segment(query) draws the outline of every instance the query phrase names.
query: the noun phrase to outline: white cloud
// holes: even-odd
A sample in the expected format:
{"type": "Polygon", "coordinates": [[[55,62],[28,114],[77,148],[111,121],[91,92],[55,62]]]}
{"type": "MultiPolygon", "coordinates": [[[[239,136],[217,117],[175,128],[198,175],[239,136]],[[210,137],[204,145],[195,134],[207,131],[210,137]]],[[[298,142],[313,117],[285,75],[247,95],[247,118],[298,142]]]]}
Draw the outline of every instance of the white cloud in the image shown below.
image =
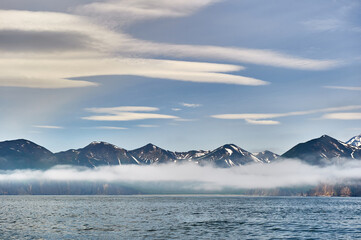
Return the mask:
{"type": "Polygon", "coordinates": [[[183,109],[177,108],[172,108],[172,111],[181,111],[183,109]]]}
{"type": "Polygon", "coordinates": [[[357,91],[361,91],[361,87],[345,86],[324,86],[325,88],[336,89],[344,90],[357,91]]]}
{"type": "MultiPolygon", "coordinates": [[[[48,89],[67,88],[90,87],[98,86],[98,84],[93,82],[76,80],[69,80],[57,78],[28,77],[24,76],[20,76],[21,74],[19,71],[19,76],[14,75],[9,77],[5,76],[0,76],[0,87],[16,87],[33,88],[48,89]]],[[[0,66],[2,65],[0,62],[0,66]]]]}
{"type": "Polygon", "coordinates": [[[185,107],[194,108],[201,107],[202,105],[201,104],[191,103],[181,103],[181,105],[185,107]]]}
{"type": "Polygon", "coordinates": [[[253,120],[264,119],[275,118],[280,117],[287,116],[292,113],[276,114],[259,114],[248,113],[244,114],[226,114],[212,115],[211,117],[219,119],[226,119],[230,120],[245,119],[251,120],[252,118],[253,120]]]}
{"type": "MultiPolygon", "coordinates": [[[[318,60],[293,56],[267,49],[250,49],[244,48],[224,47],[201,45],[195,45],[156,43],[132,38],[131,36],[126,36],[127,40],[122,42],[117,48],[117,52],[127,52],[131,54],[135,53],[146,56],[160,56],[186,58],[192,58],[210,60],[222,60],[264,65],[278,67],[306,70],[322,70],[332,68],[344,63],[334,60],[318,60]]],[[[163,0],[121,0],[117,1],[110,1],[103,3],[94,3],[80,7],[79,11],[88,11],[105,13],[108,22],[110,12],[115,12],[117,17],[121,16],[122,20],[115,21],[118,23],[123,21],[127,22],[140,19],[164,17],[177,17],[189,15],[201,8],[218,1],[206,0],[199,0],[191,1],[175,0],[171,1],[163,0]]]]}
{"type": "Polygon", "coordinates": [[[157,111],[160,109],[155,107],[139,106],[119,106],[121,107],[117,107],[99,108],[86,108],[85,110],[89,112],[98,113],[116,114],[120,112],[148,112],[157,111]]]}
{"type": "MultiPolygon", "coordinates": [[[[85,47],[78,49],[59,49],[59,45],[51,51],[47,44],[46,51],[35,50],[28,52],[14,51],[4,48],[0,57],[0,67],[4,70],[0,79],[0,86],[47,88],[59,88],[95,86],[98,84],[87,81],[68,80],[75,77],[105,75],[130,75],[173,80],[197,82],[237,84],[254,86],[267,84],[267,82],[253,78],[227,74],[227,72],[240,71],[244,67],[227,64],[219,64],[195,62],[162,60],[135,58],[126,58],[128,48],[139,48],[142,42],[138,42],[124,34],[111,31],[99,25],[92,23],[89,19],[73,15],[60,13],[0,10],[0,31],[13,31],[29,35],[34,34],[37,38],[40,33],[47,36],[55,33],[58,38],[63,34],[65,40],[69,36],[84,36],[85,47]]],[[[72,44],[64,43],[65,47],[72,44]]],[[[134,51],[129,53],[134,56],[134,51]]],[[[23,45],[28,44],[25,40],[23,45]]]]}
{"type": "Polygon", "coordinates": [[[245,119],[246,122],[253,125],[277,125],[281,123],[279,121],[269,120],[259,120],[249,119],[245,119]]]}
{"type": "Polygon", "coordinates": [[[128,128],[121,127],[107,126],[99,126],[94,128],[98,129],[111,130],[125,130],[128,128]]]}
{"type": "Polygon", "coordinates": [[[139,184],[150,183],[159,187],[161,185],[153,183],[171,183],[170,187],[181,189],[183,193],[185,189],[200,190],[221,190],[224,188],[241,189],[264,188],[292,187],[299,186],[313,186],[323,183],[333,184],[356,181],[360,181],[361,161],[350,160],[344,161],[336,165],[329,165],[324,167],[312,166],[306,164],[295,160],[288,160],[286,161],[280,161],[269,164],[252,164],[225,169],[215,168],[208,166],[202,167],[195,164],[170,164],[143,166],[132,165],[110,166],[97,167],[96,169],[78,168],[67,166],[59,166],[45,171],[35,170],[25,170],[5,171],[0,174],[0,182],[25,181],[92,181],[105,181],[109,183],[115,182],[120,183],[135,183],[139,184]]]}
{"type": "Polygon", "coordinates": [[[326,114],[321,117],[324,119],[329,119],[346,120],[361,120],[361,113],[353,112],[344,112],[340,113],[334,113],[326,114]]]}
{"type": "Polygon", "coordinates": [[[174,119],[174,121],[183,122],[190,122],[198,120],[196,119],[191,119],[177,118],[178,119],[174,119]]]}
{"type": "MultiPolygon", "coordinates": [[[[43,49],[41,44],[17,37],[17,41],[22,41],[18,49],[26,49],[26,51],[15,51],[17,42],[10,49],[5,46],[1,47],[0,64],[2,71],[0,79],[0,86],[43,88],[62,88],[96,86],[97,84],[89,81],[69,80],[78,77],[108,75],[129,75],[181,81],[231,84],[257,86],[268,84],[268,82],[250,77],[235,75],[228,73],[241,71],[245,67],[229,64],[208,63],[212,60],[222,60],[297,69],[314,70],[328,69],[340,65],[340,61],[330,60],[319,60],[297,57],[270,50],[210,46],[180,45],[161,43],[157,43],[136,39],[119,31],[114,31],[94,22],[89,18],[65,13],[0,10],[0,33],[5,31],[9,35],[24,36],[28,38],[44,41],[49,38],[62,40],[52,47],[47,41],[43,49]],[[160,56],[165,57],[195,59],[197,61],[190,62],[186,61],[145,59],[160,56]],[[78,44],[85,45],[78,48],[74,48],[78,44]],[[200,58],[207,62],[197,62],[200,58]],[[36,44],[36,48],[31,48],[32,44],[36,44]],[[73,43],[75,38],[77,44],[73,43]],[[135,56],[139,58],[129,58],[135,56]]],[[[182,8],[184,13],[192,13],[195,9],[213,3],[209,0],[183,1],[162,1],[163,5],[157,5],[158,1],[140,1],[119,1],[128,5],[145,6],[152,5],[154,9],[172,6],[178,6],[174,9],[182,8]]]]}
{"type": "Polygon", "coordinates": [[[88,108],[84,110],[94,113],[101,113],[106,115],[94,115],[81,118],[85,120],[102,121],[131,121],[135,120],[156,119],[174,119],[179,118],[176,116],[153,113],[144,113],[138,111],[155,111],[159,110],[158,108],[139,106],[140,107],[132,106],[124,106],[120,107],[100,108],[88,108]]]}
{"type": "Polygon", "coordinates": [[[116,20],[120,24],[131,23],[135,21],[140,20],[170,17],[182,17],[190,15],[202,8],[218,1],[216,0],[194,0],[190,1],[178,0],[174,0],[170,1],[166,0],[109,0],[107,1],[87,4],[76,8],[76,12],[81,14],[100,15],[105,15],[116,20]]]}
{"type": "Polygon", "coordinates": [[[155,43],[133,39],[133,41],[129,41],[128,47],[123,49],[124,52],[135,53],[147,56],[159,56],[185,58],[191,58],[208,60],[222,60],[268,66],[294,69],[305,70],[324,70],[334,68],[344,64],[343,61],[326,59],[321,60],[299,57],[285,54],[274,50],[264,49],[255,49],[230,47],[208,46],[202,45],[198,46],[194,45],[181,45],[163,44],[155,43]]]}
{"type": "Polygon", "coordinates": [[[0,57],[0,66],[4,70],[0,79],[0,86],[17,86],[30,87],[32,86],[45,88],[91,86],[98,85],[92,82],[66,79],[85,76],[108,75],[130,75],[181,81],[246,85],[258,86],[267,84],[267,82],[252,78],[220,73],[219,72],[235,71],[241,69],[237,66],[233,65],[192,62],[163,60],[145,59],[132,59],[126,58],[120,59],[112,58],[94,59],[96,58],[73,59],[69,60],[65,59],[25,59],[27,58],[9,59],[0,57]]]}
{"type": "Polygon", "coordinates": [[[143,124],[139,124],[141,125],[137,125],[137,127],[146,128],[155,128],[160,126],[157,125],[153,125],[143,124]]]}
{"type": "Polygon", "coordinates": [[[118,113],[115,115],[98,115],[85,117],[81,118],[86,120],[101,121],[131,121],[135,120],[154,119],[173,119],[177,118],[176,116],[160,114],[148,113],[144,113],[124,112],[120,112],[122,113],[118,113]]]}
{"type": "Polygon", "coordinates": [[[63,129],[63,127],[61,126],[47,125],[34,125],[33,127],[37,128],[50,129],[63,129]]]}
{"type": "MultiPolygon", "coordinates": [[[[330,108],[317,109],[313,110],[303,111],[299,111],[283,113],[256,113],[234,114],[225,114],[213,115],[211,116],[212,118],[232,120],[242,119],[251,124],[264,124],[273,125],[278,124],[281,122],[268,120],[269,119],[271,119],[292,116],[297,116],[314,114],[319,113],[323,113],[339,111],[343,111],[356,110],[361,109],[361,105],[353,105],[349,106],[346,106],[330,108]]],[[[348,116],[354,115],[356,118],[357,114],[358,113],[349,113],[352,114],[348,116]]],[[[323,118],[330,118],[325,116],[329,116],[325,114],[323,118]]]]}

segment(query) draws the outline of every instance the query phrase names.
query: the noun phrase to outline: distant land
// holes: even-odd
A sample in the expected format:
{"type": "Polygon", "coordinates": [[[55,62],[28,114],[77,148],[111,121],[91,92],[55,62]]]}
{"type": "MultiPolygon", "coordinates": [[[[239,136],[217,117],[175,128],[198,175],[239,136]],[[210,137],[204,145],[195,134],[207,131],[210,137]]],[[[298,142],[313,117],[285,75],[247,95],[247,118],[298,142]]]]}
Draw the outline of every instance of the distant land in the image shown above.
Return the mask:
{"type": "Polygon", "coordinates": [[[266,164],[275,161],[280,158],[288,158],[299,159],[311,165],[321,165],[329,163],[334,159],[342,158],[357,159],[361,160],[361,154],[360,135],[354,137],[345,143],[329,136],[324,135],[319,138],[313,139],[304,143],[300,143],[295,146],[281,155],[276,154],[267,150],[259,153],[252,153],[233,144],[226,144],[212,151],[206,150],[191,150],[187,152],[174,152],[163,149],[150,143],[137,149],[129,150],[104,142],[93,142],[83,148],[77,149],[72,149],[56,153],[53,153],[45,148],[30,141],[23,139],[6,141],[0,142],[0,169],[6,170],[19,169],[47,169],[56,165],[65,165],[83,166],[92,168],[105,165],[121,165],[128,164],[143,165],[173,163],[181,163],[187,161],[194,162],[201,165],[207,164],[211,164],[217,167],[225,168],[253,163],[266,164]]]}
{"type": "MultiPolygon", "coordinates": [[[[142,147],[133,150],[129,150],[104,142],[93,142],[83,148],[75,149],[54,153],[39,145],[28,140],[20,139],[0,142],[0,172],[4,173],[10,171],[23,169],[38,170],[45,170],[58,165],[67,165],[77,167],[95,168],[103,166],[136,165],[158,165],[171,163],[176,164],[190,162],[203,166],[208,165],[220,168],[230,168],[243,165],[254,164],[268,164],[285,159],[297,159],[307,164],[323,167],[338,161],[361,160],[361,152],[360,135],[356,136],[345,142],[340,141],[327,135],[324,135],[318,138],[296,145],[281,155],[266,150],[258,153],[252,153],[233,144],[226,144],[211,151],[207,150],[193,150],[185,152],[174,152],[163,149],[150,143],[142,147]]],[[[117,183],[109,183],[89,182],[83,183],[61,182],[50,183],[44,182],[4,182],[0,182],[0,194],[145,194],[142,190],[137,189],[117,183]]],[[[324,183],[318,186],[302,188],[262,189],[246,190],[238,193],[250,195],[288,195],[317,196],[361,196],[361,184],[345,184],[331,185],[324,183]]],[[[237,193],[231,191],[228,193],[237,193]]]]}

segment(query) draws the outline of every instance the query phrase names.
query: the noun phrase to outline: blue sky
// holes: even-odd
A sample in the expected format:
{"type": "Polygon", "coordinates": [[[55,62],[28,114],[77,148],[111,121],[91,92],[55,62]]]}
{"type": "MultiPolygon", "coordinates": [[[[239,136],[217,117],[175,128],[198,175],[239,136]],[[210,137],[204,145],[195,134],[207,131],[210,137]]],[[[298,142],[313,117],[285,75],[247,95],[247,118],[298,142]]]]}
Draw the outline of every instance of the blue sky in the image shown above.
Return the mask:
{"type": "Polygon", "coordinates": [[[360,19],[361,3],[355,0],[313,1],[276,0],[271,2],[264,0],[219,1],[213,0],[174,1],[158,0],[116,0],[94,1],[5,0],[0,2],[0,65],[2,70],[0,77],[1,140],[27,138],[55,151],[82,147],[95,140],[107,141],[128,149],[133,149],[151,142],[165,149],[180,151],[195,149],[213,149],[226,143],[233,143],[252,152],[268,149],[280,154],[300,142],[327,134],[344,141],[361,132],[361,23],[360,19]]]}

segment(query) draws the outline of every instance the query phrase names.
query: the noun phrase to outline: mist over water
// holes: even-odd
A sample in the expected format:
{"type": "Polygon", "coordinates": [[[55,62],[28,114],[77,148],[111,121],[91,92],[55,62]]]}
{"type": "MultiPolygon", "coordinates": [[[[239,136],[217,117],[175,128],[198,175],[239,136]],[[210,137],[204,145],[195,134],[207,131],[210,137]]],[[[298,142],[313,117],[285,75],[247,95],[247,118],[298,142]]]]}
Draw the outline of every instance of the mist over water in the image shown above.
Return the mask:
{"type": "Polygon", "coordinates": [[[169,189],[169,188],[182,190],[199,191],[221,191],[224,189],[260,189],[287,188],[307,186],[315,186],[321,183],[334,184],[351,184],[357,182],[361,179],[361,161],[346,159],[335,161],[331,164],[324,166],[315,166],[309,165],[297,160],[282,160],[269,164],[252,164],[228,168],[217,168],[210,165],[206,166],[200,166],[194,163],[174,164],[166,164],[142,166],[132,165],[110,166],[99,167],[92,169],[83,167],[79,167],[60,165],[44,171],[38,170],[22,170],[0,171],[0,184],[11,183],[21,183],[36,182],[47,183],[51,182],[94,183],[105,183],[124,184],[130,186],[150,186],[156,190],[169,189]]]}

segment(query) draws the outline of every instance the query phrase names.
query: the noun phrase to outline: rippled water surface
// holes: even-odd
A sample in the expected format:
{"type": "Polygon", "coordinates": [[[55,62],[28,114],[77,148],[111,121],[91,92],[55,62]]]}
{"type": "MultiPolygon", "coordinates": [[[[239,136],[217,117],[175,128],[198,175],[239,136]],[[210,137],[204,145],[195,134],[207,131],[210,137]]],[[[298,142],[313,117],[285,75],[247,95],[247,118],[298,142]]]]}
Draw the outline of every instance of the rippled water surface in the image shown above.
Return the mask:
{"type": "Polygon", "coordinates": [[[169,196],[0,196],[0,239],[7,239],[273,239],[361,239],[361,198],[297,198],[269,197],[169,196]]]}

